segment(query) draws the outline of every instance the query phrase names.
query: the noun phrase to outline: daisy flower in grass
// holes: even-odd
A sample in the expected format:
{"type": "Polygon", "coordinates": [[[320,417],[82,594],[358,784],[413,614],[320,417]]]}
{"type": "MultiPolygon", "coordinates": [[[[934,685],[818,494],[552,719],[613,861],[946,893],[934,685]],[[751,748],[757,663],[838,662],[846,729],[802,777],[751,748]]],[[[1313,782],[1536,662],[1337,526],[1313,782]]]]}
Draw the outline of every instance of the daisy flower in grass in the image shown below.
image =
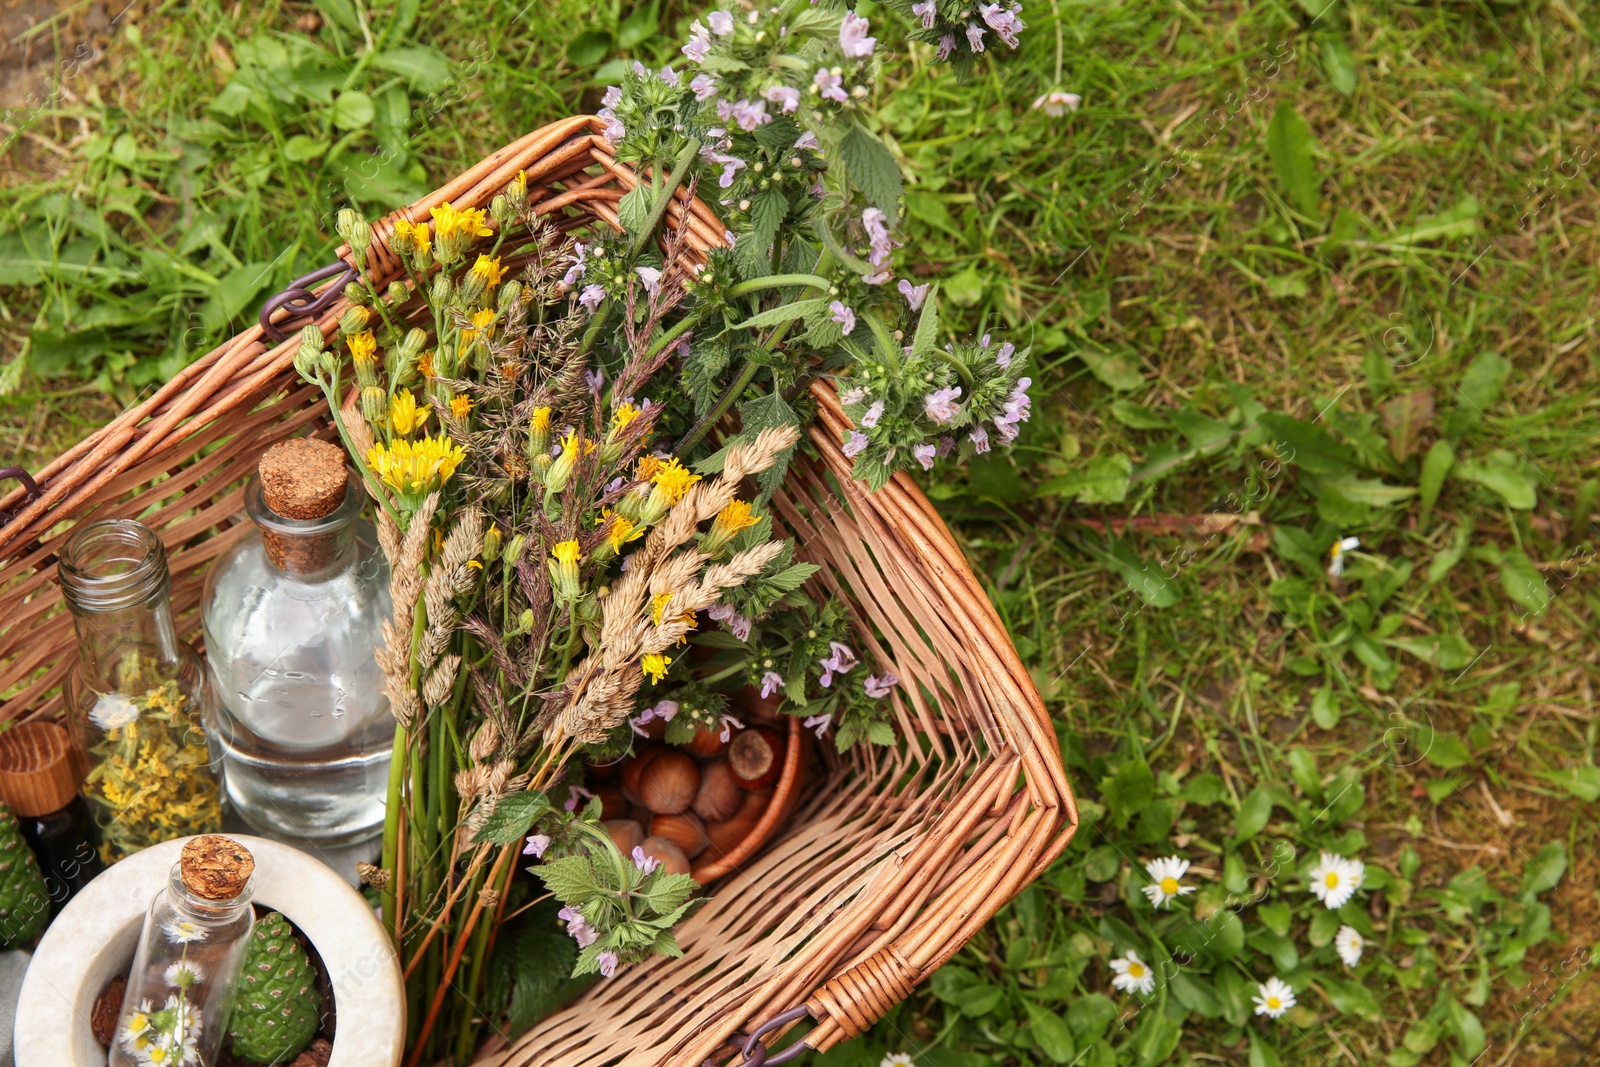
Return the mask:
{"type": "Polygon", "coordinates": [[[1364,864],[1360,860],[1348,859],[1329,852],[1321,852],[1318,864],[1310,872],[1310,891],[1331,910],[1337,910],[1349,900],[1364,879],[1364,864]]]}
{"type": "Polygon", "coordinates": [[[1181,885],[1181,880],[1190,865],[1188,861],[1174,856],[1147,862],[1145,867],[1153,882],[1141,888],[1154,907],[1161,908],[1171,899],[1194,892],[1196,887],[1181,885]]]}
{"type": "Polygon", "coordinates": [[[1153,991],[1155,982],[1154,975],[1150,967],[1138,958],[1136,952],[1130,950],[1126,956],[1110,960],[1110,965],[1114,973],[1112,984],[1114,988],[1126,992],[1148,995],[1153,991]]]}
{"type": "Polygon", "coordinates": [[[1362,957],[1365,941],[1362,935],[1349,925],[1342,925],[1334,937],[1334,944],[1339,957],[1348,968],[1355,968],[1362,957]]]}
{"type": "Polygon", "coordinates": [[[879,1067],[914,1067],[914,1062],[910,1054],[903,1053],[891,1053],[886,1055],[880,1060],[879,1067]]]}
{"type": "Polygon", "coordinates": [[[1330,576],[1335,577],[1342,577],[1345,565],[1345,555],[1360,546],[1360,539],[1356,537],[1345,537],[1335,542],[1330,551],[1330,561],[1327,569],[1330,576]]]}
{"type": "Polygon", "coordinates": [[[1258,994],[1252,998],[1256,1015],[1265,1015],[1273,1019],[1279,1018],[1296,1005],[1297,1001],[1291,988],[1279,978],[1275,976],[1258,986],[1258,994]]]}

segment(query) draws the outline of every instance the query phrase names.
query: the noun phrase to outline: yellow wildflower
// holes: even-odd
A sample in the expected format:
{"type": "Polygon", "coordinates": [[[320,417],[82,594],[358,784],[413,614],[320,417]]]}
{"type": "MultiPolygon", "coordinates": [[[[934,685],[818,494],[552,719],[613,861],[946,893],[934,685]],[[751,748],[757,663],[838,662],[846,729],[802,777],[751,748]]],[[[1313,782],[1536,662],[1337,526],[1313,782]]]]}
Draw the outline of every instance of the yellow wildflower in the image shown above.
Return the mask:
{"type": "Polygon", "coordinates": [[[473,403],[471,399],[464,395],[457,395],[451,399],[450,404],[452,414],[458,421],[465,420],[472,409],[473,403]]]}
{"type": "Polygon", "coordinates": [[[409,248],[418,256],[427,254],[431,246],[431,233],[427,223],[412,223],[404,219],[398,219],[394,225],[396,243],[403,249],[409,248]]]}
{"type": "Polygon", "coordinates": [[[548,566],[551,573],[554,591],[559,602],[570,603],[578,600],[583,596],[579,577],[578,564],[582,558],[580,543],[576,539],[560,542],[553,546],[548,566]]]}
{"type": "Polygon", "coordinates": [[[402,389],[391,400],[389,414],[392,429],[394,434],[405,437],[422,430],[431,412],[426,406],[419,406],[409,389],[402,389]]]}
{"type": "Polygon", "coordinates": [[[548,431],[551,425],[552,409],[548,407],[537,407],[532,414],[532,428],[538,431],[548,431]]]}
{"type": "Polygon", "coordinates": [[[574,565],[580,561],[582,557],[580,543],[575,538],[557,543],[552,549],[552,557],[560,563],[574,565]]]}
{"type": "Polygon", "coordinates": [[[652,476],[651,482],[669,498],[669,503],[677,504],[692,485],[701,480],[700,476],[692,473],[674,457],[666,460],[652,476]]]}
{"type": "Polygon", "coordinates": [[[498,285],[507,270],[501,266],[500,257],[491,257],[486,254],[480,254],[470,272],[473,277],[482,280],[486,289],[498,285]]]}
{"type": "Polygon", "coordinates": [[[640,665],[643,672],[651,678],[652,682],[659,683],[666,673],[672,662],[671,658],[659,653],[651,653],[643,656],[640,665]]]}
{"type": "Polygon", "coordinates": [[[419,358],[417,366],[419,374],[426,378],[431,378],[435,376],[434,359],[434,352],[431,350],[426,350],[419,358]]]}
{"type": "Polygon", "coordinates": [[[488,236],[492,234],[492,230],[485,225],[486,211],[482,209],[456,209],[447,201],[431,209],[430,213],[433,218],[438,238],[443,241],[459,234],[469,238],[488,236]]]}
{"type": "Polygon", "coordinates": [[[640,481],[651,481],[657,472],[664,466],[664,462],[658,457],[653,455],[647,455],[640,458],[636,470],[636,479],[640,481]]]}
{"type": "Polygon", "coordinates": [[[670,592],[663,592],[653,596],[651,602],[651,615],[653,624],[659,626],[662,622],[663,614],[668,604],[672,599],[674,594],[670,592]]]}
{"type": "Polygon", "coordinates": [[[736,499],[731,501],[717,514],[710,530],[702,541],[700,550],[711,556],[716,556],[740,532],[758,523],[760,519],[752,514],[749,503],[736,499]]]}
{"type": "Polygon", "coordinates": [[[529,434],[529,454],[533,456],[539,456],[549,451],[549,433],[552,413],[550,407],[539,407],[534,409],[531,416],[529,434]]]}
{"type": "Polygon", "coordinates": [[[461,330],[463,345],[470,344],[481,335],[487,336],[492,333],[492,325],[496,317],[496,312],[492,309],[485,308],[475,312],[472,317],[472,327],[461,330]]]}
{"type": "Polygon", "coordinates": [[[415,442],[400,438],[387,448],[381,444],[374,445],[367,454],[368,465],[389,487],[402,496],[420,497],[447,481],[465,458],[465,452],[447,435],[425,437],[415,442]]]}
{"type": "Polygon", "coordinates": [[[609,522],[608,538],[613,552],[620,554],[623,545],[640,537],[645,533],[645,529],[624,516],[613,512],[608,508],[602,510],[602,518],[609,522]]]}
{"type": "Polygon", "coordinates": [[[619,433],[625,429],[642,414],[642,409],[627,400],[617,406],[612,416],[613,433],[619,433]]]}
{"type": "Polygon", "coordinates": [[[377,346],[374,334],[369,329],[350,336],[347,341],[352,357],[356,360],[375,360],[377,346]]]}

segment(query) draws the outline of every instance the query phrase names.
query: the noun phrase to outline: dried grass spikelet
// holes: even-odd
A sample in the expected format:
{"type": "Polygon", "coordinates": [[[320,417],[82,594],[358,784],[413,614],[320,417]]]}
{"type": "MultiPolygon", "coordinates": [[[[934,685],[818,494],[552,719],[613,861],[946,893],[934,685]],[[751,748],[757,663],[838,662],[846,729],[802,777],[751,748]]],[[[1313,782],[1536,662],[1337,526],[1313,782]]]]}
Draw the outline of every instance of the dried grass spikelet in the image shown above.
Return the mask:
{"type": "Polygon", "coordinates": [[[452,654],[443,657],[426,677],[423,687],[423,699],[429,708],[438,708],[445,704],[451,696],[461,660],[461,656],[452,654]]]}
{"type": "Polygon", "coordinates": [[[375,652],[375,659],[386,674],[385,692],[396,720],[402,727],[409,728],[421,713],[422,704],[410,682],[410,654],[415,611],[423,587],[422,566],[426,554],[432,518],[439,504],[439,494],[435,492],[427,497],[412,518],[403,538],[380,508],[380,540],[390,564],[390,589],[393,609],[391,618],[383,623],[384,646],[375,652]],[[385,523],[391,526],[387,535],[382,531],[385,523]]]}
{"type": "Polygon", "coordinates": [[[461,620],[453,601],[455,597],[469,590],[474,583],[472,560],[482,551],[486,518],[481,508],[469,507],[462,511],[445,539],[441,553],[424,583],[423,601],[427,614],[427,626],[417,650],[417,659],[423,669],[428,670],[443,652],[461,620]]]}
{"type": "Polygon", "coordinates": [[[644,654],[664,652],[689,631],[691,614],[717,603],[723,590],[742,584],[765,568],[782,550],[782,542],[772,541],[743,552],[698,574],[707,557],[695,548],[676,551],[692,539],[700,524],[712,518],[733,499],[743,478],[767,469],[798,440],[798,432],[790,426],[763,430],[753,441],[730,448],[721,475],[695,484],[629,559],[629,569],[603,602],[599,647],[573,670],[566,683],[567,701],[552,725],[557,741],[568,738],[580,743],[598,743],[633,710],[633,698],[644,680],[638,661],[644,654]],[[646,608],[652,596],[671,592],[668,615],[657,625],[646,608]]]}
{"type": "Polygon", "coordinates": [[[367,862],[358,862],[356,866],[358,875],[362,883],[381,890],[386,889],[392,881],[392,871],[367,862]]]}
{"type": "Polygon", "coordinates": [[[493,719],[487,719],[474,735],[469,746],[469,754],[474,762],[483,762],[498,749],[501,739],[500,729],[493,719]]]}

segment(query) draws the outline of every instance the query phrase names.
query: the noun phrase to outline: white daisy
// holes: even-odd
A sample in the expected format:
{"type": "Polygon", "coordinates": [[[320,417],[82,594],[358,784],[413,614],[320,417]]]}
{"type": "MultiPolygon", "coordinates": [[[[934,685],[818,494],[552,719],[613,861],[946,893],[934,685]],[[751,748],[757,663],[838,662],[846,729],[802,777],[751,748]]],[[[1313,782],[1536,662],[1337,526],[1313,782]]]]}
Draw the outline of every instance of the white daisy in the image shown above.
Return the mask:
{"type": "Polygon", "coordinates": [[[108,732],[134,722],[139,716],[139,710],[134,702],[124,694],[119,692],[100,695],[88,714],[92,722],[101,729],[108,732]]]}
{"type": "Polygon", "coordinates": [[[163,932],[169,940],[175,943],[191,943],[205,940],[207,935],[205,929],[195,923],[186,920],[170,919],[162,926],[163,932]]]}
{"type": "Polygon", "coordinates": [[[1194,892],[1196,887],[1181,885],[1180,881],[1190,865],[1188,861],[1175,856],[1147,862],[1144,866],[1154,882],[1141,887],[1155,908],[1163,907],[1170,899],[1194,892]]]}
{"type": "Polygon", "coordinates": [[[1115,974],[1112,983],[1114,988],[1127,992],[1135,992],[1146,995],[1153,991],[1155,981],[1151,967],[1139,960],[1135,951],[1130,950],[1125,957],[1117,958],[1110,961],[1110,965],[1115,974]]]}
{"type": "Polygon", "coordinates": [[[1032,108],[1036,110],[1042,110],[1048,115],[1054,117],[1061,117],[1068,111],[1076,111],[1081,103],[1081,95],[1054,90],[1038,97],[1032,104],[1032,108]]]}
{"type": "Polygon", "coordinates": [[[1258,993],[1252,1000],[1255,1005],[1255,1014],[1267,1016],[1274,1019],[1279,1018],[1296,1005],[1296,998],[1291,988],[1279,978],[1275,976],[1260,985],[1258,993]]]}
{"type": "Polygon", "coordinates": [[[191,960],[180,960],[167,967],[164,973],[164,980],[168,986],[186,990],[203,979],[203,970],[191,960]]]}
{"type": "Polygon", "coordinates": [[[1325,851],[1320,854],[1319,862],[1310,873],[1310,891],[1331,910],[1337,910],[1348,901],[1364,879],[1364,864],[1359,860],[1345,858],[1325,851]]]}
{"type": "Polygon", "coordinates": [[[1364,949],[1365,941],[1361,934],[1349,925],[1342,925],[1337,932],[1334,941],[1335,948],[1340,958],[1348,968],[1355,968],[1360,960],[1364,949]]]}
{"type": "Polygon", "coordinates": [[[910,1054],[899,1052],[885,1055],[880,1062],[879,1067],[914,1067],[914,1062],[910,1054]]]}
{"type": "Polygon", "coordinates": [[[1331,549],[1328,570],[1329,575],[1333,577],[1341,577],[1343,573],[1345,564],[1345,554],[1359,547],[1361,542],[1358,537],[1346,537],[1335,542],[1331,549]]]}

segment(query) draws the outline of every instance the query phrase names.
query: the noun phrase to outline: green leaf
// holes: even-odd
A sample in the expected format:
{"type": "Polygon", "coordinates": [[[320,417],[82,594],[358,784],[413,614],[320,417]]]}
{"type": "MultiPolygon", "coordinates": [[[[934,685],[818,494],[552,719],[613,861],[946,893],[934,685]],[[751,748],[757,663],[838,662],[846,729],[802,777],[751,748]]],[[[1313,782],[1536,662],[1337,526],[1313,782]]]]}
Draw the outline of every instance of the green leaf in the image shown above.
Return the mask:
{"type": "Polygon", "coordinates": [[[1241,843],[1255,837],[1266,825],[1270,817],[1273,804],[1272,794],[1269,787],[1259,785],[1245,798],[1235,819],[1234,837],[1235,843],[1241,843]]]}
{"type": "Polygon", "coordinates": [[[1422,637],[1385,639],[1382,643],[1390,647],[1398,648],[1442,670],[1455,671],[1468,666],[1477,653],[1460,632],[1448,631],[1422,637]]]}
{"type": "Polygon", "coordinates": [[[1419,740],[1425,757],[1430,764],[1445,770],[1455,769],[1472,762],[1471,752],[1463,741],[1451,735],[1439,733],[1430,727],[1423,727],[1419,740]]]}
{"type": "Polygon", "coordinates": [[[1179,795],[1185,802],[1204,806],[1214,804],[1220,801],[1227,795],[1225,783],[1219,775],[1207,772],[1194,775],[1186,780],[1179,795]]]}
{"type": "Polygon", "coordinates": [[[1169,607],[1177,603],[1180,598],[1173,582],[1156,566],[1141,562],[1127,544],[1122,542],[1114,543],[1107,551],[1083,541],[1082,548],[1104,565],[1118,573],[1129,588],[1151,607],[1169,607]]]}
{"type": "Polygon", "coordinates": [[[959,1009],[962,1015],[968,1018],[980,1018],[991,1013],[998,1007],[1005,993],[1004,987],[984,983],[964,989],[959,1005],[959,1009]]]}
{"type": "Polygon", "coordinates": [[[1318,799],[1321,795],[1321,786],[1320,777],[1317,771],[1315,756],[1306,748],[1297,745],[1288,750],[1288,760],[1293,778],[1304,794],[1318,799]]]}
{"type": "Polygon", "coordinates": [[[1333,1007],[1343,1015],[1352,1016],[1373,1022],[1379,1021],[1381,1017],[1380,1008],[1372,992],[1361,982],[1323,976],[1318,980],[1333,1007]]]}
{"type": "Polygon", "coordinates": [[[1286,98],[1279,105],[1267,131],[1267,147],[1274,171],[1290,202],[1303,215],[1314,218],[1318,216],[1321,197],[1321,183],[1316,171],[1313,155],[1314,140],[1308,125],[1286,98]]]}
{"type": "Polygon", "coordinates": [[[1117,1014],[1116,1003],[1101,993],[1090,993],[1079,997],[1068,1007],[1066,1015],[1067,1024],[1079,1044],[1087,1045],[1098,1041],[1117,1014]]]}
{"type": "Polygon", "coordinates": [[[1141,387],[1145,380],[1138,361],[1125,346],[1106,347],[1093,342],[1085,342],[1073,355],[1085,364],[1094,376],[1105,385],[1118,392],[1130,391],[1141,387]]]}
{"type": "Polygon", "coordinates": [[[1282,1063],[1275,1049],[1253,1032],[1249,1035],[1248,1067],[1282,1067],[1282,1063]]]}
{"type": "Polygon", "coordinates": [[[1454,793],[1471,778],[1464,776],[1447,776],[1424,781],[1423,786],[1431,802],[1436,805],[1440,803],[1454,793]]]}
{"type": "Polygon", "coordinates": [[[334,125],[340,129],[348,131],[363,128],[371,123],[375,115],[375,107],[371,97],[363,92],[353,90],[340,93],[335,99],[330,113],[334,125]]]}
{"type": "Polygon", "coordinates": [[[1222,447],[1233,436],[1234,430],[1226,423],[1189,408],[1181,408],[1173,413],[1173,420],[1179,432],[1201,453],[1213,452],[1222,447]]]}
{"type": "Polygon", "coordinates": [[[887,146],[878,138],[858,125],[852,127],[840,142],[839,157],[845,167],[851,182],[862,191],[868,201],[885,213],[891,226],[896,222],[903,181],[897,162],[887,146]]]}
{"type": "Polygon", "coordinates": [[[1531,510],[1536,504],[1537,478],[1519,458],[1506,450],[1495,450],[1481,463],[1468,460],[1459,460],[1453,469],[1457,477],[1481,485],[1495,493],[1511,507],[1520,510],[1531,510]]]}
{"type": "Polygon", "coordinates": [[[1498,401],[1511,369],[1510,363],[1494,351],[1486,351],[1479,354],[1468,366],[1456,390],[1457,403],[1445,427],[1445,437],[1452,441],[1458,440],[1482,419],[1491,407],[1498,401]]]}
{"type": "Polygon", "coordinates": [[[487,843],[504,846],[515,843],[527,835],[532,824],[538,816],[549,810],[550,806],[544,794],[536,791],[524,791],[507,795],[500,800],[486,819],[474,838],[475,843],[487,843]]]}
{"type": "Polygon", "coordinates": [[[1553,596],[1538,569],[1521,549],[1509,549],[1502,552],[1499,570],[1502,585],[1508,597],[1531,613],[1540,614],[1547,608],[1553,596]]]}
{"type": "Polygon", "coordinates": [[[1170,429],[1173,424],[1170,420],[1151,409],[1124,399],[1117,399],[1111,403],[1109,409],[1113,417],[1124,425],[1133,429],[1148,430],[1170,429]]]}
{"type": "MultiPolygon", "coordinates": [[[[1465,194],[1450,208],[1437,214],[1420,218],[1411,226],[1394,232],[1377,245],[1388,249],[1407,248],[1428,242],[1475,235],[1479,232],[1478,217],[1481,212],[1477,199],[1465,194]]],[[[1358,245],[1366,242],[1351,242],[1358,245]]]]}
{"type": "Polygon", "coordinates": [[[1567,870],[1568,858],[1564,843],[1558,840],[1547,843],[1528,864],[1524,871],[1521,891],[1523,895],[1539,895],[1556,887],[1567,870]]]}
{"type": "Polygon", "coordinates": [[[612,38],[608,32],[601,30],[588,30],[572,38],[567,45],[566,54],[569,61],[578,68],[587,68],[600,64],[612,50],[612,38]]]}
{"type": "Polygon", "coordinates": [[[1363,466],[1359,457],[1352,448],[1337,441],[1331,434],[1319,427],[1281,413],[1267,412],[1258,417],[1258,421],[1280,446],[1277,450],[1284,460],[1314,473],[1329,474],[1346,473],[1363,466]]]}
{"type": "Polygon", "coordinates": [[[1293,916],[1290,906],[1286,901],[1281,900],[1260,905],[1257,909],[1257,916],[1266,928],[1280,937],[1287,937],[1293,916]]]}
{"type": "Polygon", "coordinates": [[[758,329],[773,326],[807,316],[819,308],[826,308],[828,301],[822,297],[785,303],[756,314],[736,325],[734,329],[758,329]]]}
{"type": "Polygon", "coordinates": [[[635,234],[645,226],[649,219],[653,203],[653,192],[646,183],[641,182],[622,196],[617,206],[618,220],[626,231],[635,234]]]}
{"type": "Polygon", "coordinates": [[[1213,934],[1206,946],[1218,962],[1225,962],[1234,958],[1242,951],[1245,941],[1243,922],[1237,912],[1230,907],[1220,912],[1207,922],[1213,934]]]}
{"type": "Polygon", "coordinates": [[[1107,807],[1118,826],[1126,826],[1130,818],[1154,799],[1154,778],[1148,765],[1143,759],[1133,759],[1123,764],[1116,773],[1101,780],[1101,800],[1107,807]]]}
{"type": "Polygon", "coordinates": [[[1308,942],[1314,947],[1320,948],[1332,943],[1342,923],[1338,912],[1324,908],[1318,908],[1313,915],[1307,931],[1308,942]]]}
{"type": "Polygon", "coordinates": [[[633,49],[642,44],[657,33],[659,20],[657,4],[653,3],[638,5],[619,26],[618,35],[618,47],[622,49],[633,49]]]}
{"type": "Polygon", "coordinates": [[[1038,1004],[1025,1000],[1024,1005],[1030,1021],[1032,1035],[1036,1041],[1040,1050],[1051,1062],[1064,1064],[1073,1062],[1076,1055],[1076,1046],[1068,1026],[1061,1016],[1038,1004]]]}
{"type": "Polygon", "coordinates": [[[589,983],[570,979],[569,975],[578,954],[576,942],[556,925],[557,902],[547,901],[501,928],[488,967],[486,989],[490,991],[491,1005],[505,1011],[508,1036],[515,1036],[525,1031],[540,1019],[566,1004],[587,988],[589,983]]]}
{"type": "Polygon", "coordinates": [[[1342,33],[1332,31],[1319,34],[1317,40],[1324,71],[1334,89],[1345,97],[1351,96],[1355,90],[1357,82],[1357,66],[1350,48],[1342,33]]]}
{"type": "Polygon", "coordinates": [[[1132,462],[1122,453],[1109,453],[1091,458],[1080,471],[1049,480],[1040,487],[1036,495],[1041,496],[1057,495],[1068,501],[1074,500],[1088,504],[1118,503],[1126,499],[1133,470],[1132,462]]]}
{"type": "Polygon", "coordinates": [[[208,298],[200,307],[198,312],[202,324],[209,330],[220,330],[230,323],[238,320],[255,299],[267,286],[273,276],[273,264],[266,262],[252,262],[234,269],[221,277],[208,298]]]}
{"type": "Polygon", "coordinates": [[[950,301],[958,307],[969,308],[976,306],[983,298],[985,289],[984,276],[971,264],[947,279],[945,286],[945,292],[950,301]]]}
{"type": "Polygon", "coordinates": [[[370,66],[401,76],[413,90],[424,95],[438,92],[451,81],[450,60],[444,52],[430,46],[409,46],[380,52],[371,57],[370,66]]]}
{"type": "Polygon", "coordinates": [[[595,881],[591,860],[582,856],[567,856],[551,860],[533,868],[533,872],[545,885],[556,898],[566,904],[580,906],[594,896],[606,891],[595,881]]]}
{"type": "Polygon", "coordinates": [[[937,309],[938,283],[934,283],[925,297],[912,344],[912,359],[924,358],[932,352],[936,346],[939,323],[939,318],[937,309]]]}
{"type": "Polygon", "coordinates": [[[1109,881],[1116,876],[1121,864],[1121,854],[1115,846],[1107,844],[1092,848],[1084,860],[1084,876],[1091,881],[1100,882],[1109,881]]]}
{"type": "Polygon", "coordinates": [[[1432,445],[1422,463],[1419,484],[1419,494],[1421,505],[1418,522],[1420,527],[1426,527],[1445,480],[1455,462],[1455,452],[1449,441],[1440,439],[1432,445]]]}
{"type": "Polygon", "coordinates": [[[1539,772],[1539,776],[1564,789],[1575,797],[1590,802],[1600,800],[1600,767],[1589,765],[1581,765],[1550,772],[1539,772]]]}
{"type": "Polygon", "coordinates": [[[315,139],[302,134],[296,134],[286,140],[283,151],[284,157],[293,162],[303,162],[322,156],[329,148],[329,142],[315,139]]]}
{"type": "Polygon", "coordinates": [[[1313,696],[1310,709],[1313,720],[1319,728],[1326,730],[1335,729],[1340,719],[1340,710],[1339,701],[1331,683],[1325,683],[1313,696]]]}
{"type": "Polygon", "coordinates": [[[1223,1012],[1223,1004],[1210,985],[1197,980],[1186,971],[1181,969],[1170,979],[1170,989],[1172,993],[1181,1004],[1205,1018],[1212,1019],[1220,1017],[1223,1012]]]}

